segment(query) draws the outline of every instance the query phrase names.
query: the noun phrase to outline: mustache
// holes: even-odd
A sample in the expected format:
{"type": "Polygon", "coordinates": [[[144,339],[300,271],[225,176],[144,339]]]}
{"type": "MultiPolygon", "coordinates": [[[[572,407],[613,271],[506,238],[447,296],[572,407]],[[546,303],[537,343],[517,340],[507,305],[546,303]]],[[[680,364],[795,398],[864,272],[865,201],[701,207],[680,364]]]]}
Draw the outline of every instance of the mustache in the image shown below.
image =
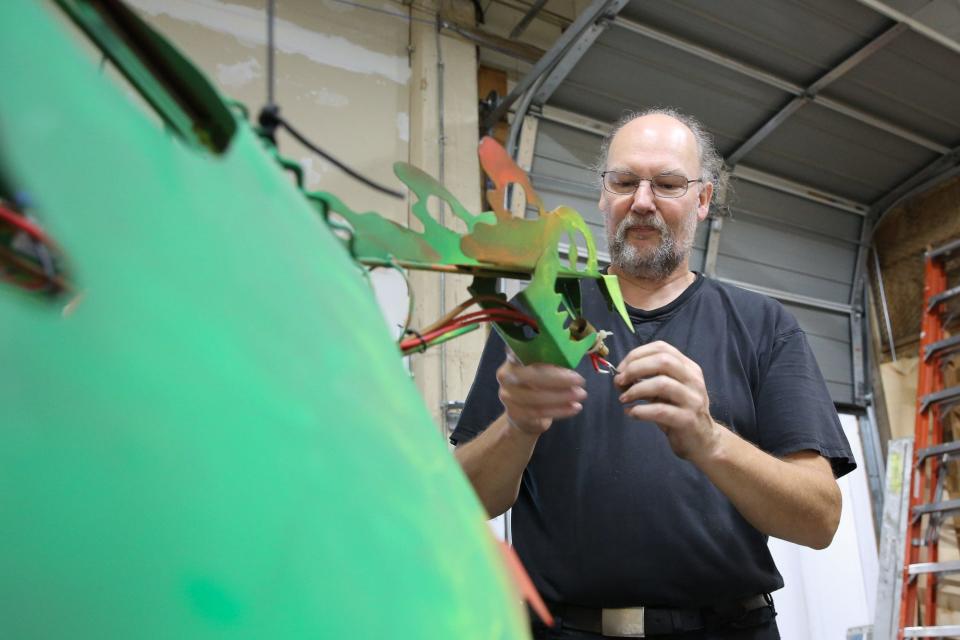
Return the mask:
{"type": "Polygon", "coordinates": [[[623,238],[629,229],[641,227],[652,228],[658,231],[662,236],[669,231],[665,223],[659,215],[655,213],[649,215],[643,216],[631,212],[622,219],[616,230],[616,234],[619,238],[623,238]]]}

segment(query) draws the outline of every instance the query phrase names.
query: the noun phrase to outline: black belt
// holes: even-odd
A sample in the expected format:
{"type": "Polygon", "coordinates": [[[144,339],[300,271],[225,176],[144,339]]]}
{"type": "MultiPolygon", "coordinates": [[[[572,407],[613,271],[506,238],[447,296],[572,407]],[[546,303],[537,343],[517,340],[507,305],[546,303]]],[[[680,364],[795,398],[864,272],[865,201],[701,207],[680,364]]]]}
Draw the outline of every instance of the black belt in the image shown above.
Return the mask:
{"type": "Polygon", "coordinates": [[[770,620],[776,615],[771,595],[761,594],[738,601],[710,607],[683,609],[677,608],[637,607],[617,609],[590,608],[552,602],[546,604],[562,627],[590,632],[610,637],[643,637],[655,635],[668,635],[700,630],[720,628],[727,626],[754,626],[770,620]]]}

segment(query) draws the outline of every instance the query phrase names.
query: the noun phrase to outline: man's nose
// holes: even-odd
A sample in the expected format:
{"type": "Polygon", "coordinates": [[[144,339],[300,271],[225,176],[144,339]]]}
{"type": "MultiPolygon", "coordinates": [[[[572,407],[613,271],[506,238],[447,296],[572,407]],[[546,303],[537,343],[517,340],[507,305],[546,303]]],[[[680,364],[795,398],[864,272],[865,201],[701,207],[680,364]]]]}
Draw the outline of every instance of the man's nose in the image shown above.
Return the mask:
{"type": "Polygon", "coordinates": [[[642,180],[638,186],[633,198],[632,209],[639,211],[647,212],[656,210],[655,197],[652,190],[652,185],[650,181],[646,180],[642,180]]]}

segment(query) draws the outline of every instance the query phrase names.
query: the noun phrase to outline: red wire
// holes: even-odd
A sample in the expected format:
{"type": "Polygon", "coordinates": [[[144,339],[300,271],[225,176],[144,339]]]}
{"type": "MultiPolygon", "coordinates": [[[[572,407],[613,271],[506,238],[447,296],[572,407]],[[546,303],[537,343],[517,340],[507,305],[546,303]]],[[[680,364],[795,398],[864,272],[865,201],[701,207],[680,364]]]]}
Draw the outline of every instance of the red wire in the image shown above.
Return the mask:
{"type": "Polygon", "coordinates": [[[47,243],[47,238],[45,233],[38,227],[25,218],[14,211],[0,204],[0,219],[5,221],[30,235],[35,239],[42,242],[47,243]]]}
{"type": "Polygon", "coordinates": [[[537,330],[538,326],[535,320],[517,311],[510,309],[487,309],[462,315],[455,318],[446,324],[441,326],[426,334],[408,338],[400,342],[401,351],[423,346],[432,340],[454,330],[475,324],[505,321],[520,323],[537,330]]]}
{"type": "Polygon", "coordinates": [[[603,358],[604,357],[597,356],[597,361],[598,359],[599,363],[605,366],[609,369],[613,369],[613,365],[608,361],[603,358]]]}
{"type": "Polygon", "coordinates": [[[525,325],[529,326],[535,330],[538,330],[538,325],[533,319],[517,311],[506,309],[488,309],[459,316],[453,319],[450,323],[462,323],[484,318],[493,317],[512,320],[525,325]]]}
{"type": "Polygon", "coordinates": [[[597,373],[601,373],[600,365],[604,366],[608,370],[604,373],[614,374],[613,365],[608,361],[596,353],[591,353],[589,354],[593,368],[597,373]]]}
{"type": "Polygon", "coordinates": [[[425,345],[430,341],[450,331],[472,325],[486,322],[509,321],[521,321],[511,316],[503,317],[498,317],[492,316],[479,318],[474,320],[465,322],[453,322],[442,326],[424,335],[406,339],[400,343],[401,350],[405,350],[416,347],[425,345]]]}
{"type": "Polygon", "coordinates": [[[594,353],[589,353],[590,359],[595,372],[599,373],[600,371],[598,360],[602,360],[594,353]]]}

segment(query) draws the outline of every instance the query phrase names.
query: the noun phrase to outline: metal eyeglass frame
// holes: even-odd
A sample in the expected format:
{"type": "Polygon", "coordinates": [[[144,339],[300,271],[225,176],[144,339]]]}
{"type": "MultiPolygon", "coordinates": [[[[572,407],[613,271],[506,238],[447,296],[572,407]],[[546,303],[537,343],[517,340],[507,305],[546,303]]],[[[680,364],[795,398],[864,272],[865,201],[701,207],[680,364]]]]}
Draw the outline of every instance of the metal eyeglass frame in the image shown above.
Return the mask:
{"type": "Polygon", "coordinates": [[[601,184],[603,190],[614,195],[623,196],[631,196],[635,194],[644,181],[649,182],[653,195],[659,198],[674,199],[682,197],[689,191],[689,184],[696,182],[703,183],[703,179],[690,179],[686,181],[685,187],[682,193],[675,195],[664,195],[657,193],[654,180],[659,176],[655,176],[651,178],[643,178],[630,172],[624,171],[609,170],[600,172],[601,184]],[[619,192],[609,189],[606,184],[605,176],[610,173],[626,174],[632,175],[638,179],[637,187],[631,192],[619,192]]]}

